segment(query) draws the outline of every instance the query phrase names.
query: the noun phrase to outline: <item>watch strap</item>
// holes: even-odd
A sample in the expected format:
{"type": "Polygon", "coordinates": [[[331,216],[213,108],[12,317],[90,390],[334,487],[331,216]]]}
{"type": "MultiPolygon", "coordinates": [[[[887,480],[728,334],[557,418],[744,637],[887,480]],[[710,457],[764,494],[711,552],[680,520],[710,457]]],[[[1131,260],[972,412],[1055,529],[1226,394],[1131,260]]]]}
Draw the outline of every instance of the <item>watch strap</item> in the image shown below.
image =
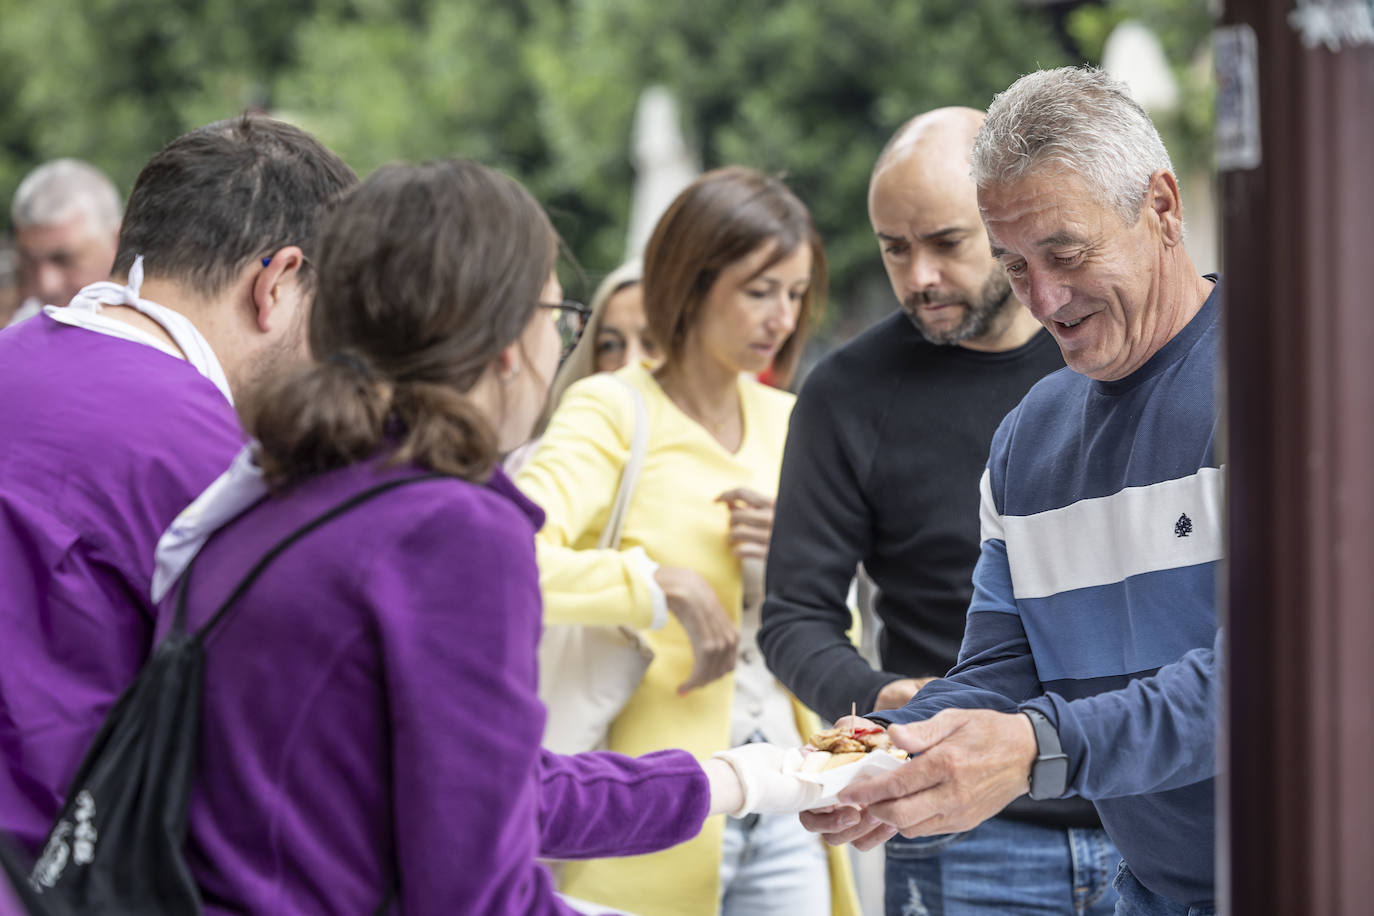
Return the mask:
{"type": "Polygon", "coordinates": [[[1035,801],[1062,797],[1067,792],[1068,761],[1055,727],[1044,714],[1034,709],[1021,710],[1031,723],[1037,744],[1037,756],[1031,767],[1029,796],[1035,801]]]}

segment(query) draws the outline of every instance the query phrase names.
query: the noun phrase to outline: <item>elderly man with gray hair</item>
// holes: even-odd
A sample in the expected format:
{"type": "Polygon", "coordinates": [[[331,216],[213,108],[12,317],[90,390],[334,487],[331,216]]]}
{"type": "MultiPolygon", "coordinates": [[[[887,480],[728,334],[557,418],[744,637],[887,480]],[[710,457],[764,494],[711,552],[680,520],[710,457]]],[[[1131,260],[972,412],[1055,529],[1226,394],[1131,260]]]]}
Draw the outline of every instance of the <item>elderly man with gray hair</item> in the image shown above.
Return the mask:
{"type": "Polygon", "coordinates": [[[116,254],[121,218],[121,199],[113,183],[98,168],[78,159],[65,158],[48,161],[28,174],[16,189],[11,208],[18,264],[21,304],[13,316],[0,315],[0,327],[33,316],[44,304],[67,305],[82,287],[107,278],[116,254]]]}
{"type": "Polygon", "coordinates": [[[1220,295],[1214,278],[1199,276],[1183,247],[1182,198],[1167,153],[1147,115],[1120,84],[1096,69],[1063,68],[1026,75],[994,100],[973,150],[973,177],[988,238],[1018,297],[1057,340],[1068,366],[1037,384],[999,426],[981,484],[981,552],[958,665],[899,710],[870,713],[914,759],[889,775],[851,786],[839,797],[848,806],[802,816],[807,825],[833,841],[869,845],[899,832],[913,837],[969,829],[1028,792],[1033,799],[1078,796],[1092,800],[1124,859],[1117,874],[1118,914],[1197,916],[1214,912],[1213,838],[1217,665],[1222,649],[1216,614],[1215,576],[1223,554],[1223,468],[1219,463],[1215,389],[1220,337],[1220,295]]]}

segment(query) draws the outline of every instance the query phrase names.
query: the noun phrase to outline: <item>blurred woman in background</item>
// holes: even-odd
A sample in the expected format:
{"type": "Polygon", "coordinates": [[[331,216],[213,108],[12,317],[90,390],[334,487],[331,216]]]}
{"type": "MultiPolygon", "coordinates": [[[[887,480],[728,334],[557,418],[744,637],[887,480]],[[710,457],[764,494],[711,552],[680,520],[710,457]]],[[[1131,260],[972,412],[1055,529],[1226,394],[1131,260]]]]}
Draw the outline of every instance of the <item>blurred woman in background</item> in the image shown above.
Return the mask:
{"type": "Polygon", "coordinates": [[[658,356],[657,348],[648,335],[647,322],[643,304],[641,262],[636,259],[618,267],[605,277],[596,290],[590,303],[591,314],[582,338],[561,369],[550,396],[551,402],[556,405],[563,392],[575,382],[596,372],[613,372],[647,358],[655,361],[658,356]]]}
{"type": "Polygon", "coordinates": [[[640,261],[636,259],[620,266],[606,276],[595,291],[578,341],[559,369],[551,390],[545,410],[536,423],[531,440],[510,453],[502,464],[511,476],[516,476],[532,454],[564,392],[577,381],[599,372],[612,372],[645,359],[658,360],[658,350],[648,335],[641,288],[642,270],[640,261]]]}
{"type": "MultiPolygon", "coordinates": [[[[806,208],[781,182],[750,169],[731,167],[704,174],[678,197],[661,219],[645,249],[643,295],[650,336],[663,356],[657,367],[632,363],[613,376],[594,375],[568,387],[518,484],[547,514],[537,540],[546,624],[617,624],[638,628],[656,655],[642,682],[609,731],[609,748],[633,755],[679,746],[702,758],[720,748],[753,740],[798,747],[818,724],[767,671],[755,644],[766,552],[792,395],[766,387],[753,377],[772,364],[789,370],[795,364],[826,281],[825,255],[806,208]],[[617,549],[597,549],[629,452],[637,417],[633,389],[647,409],[648,446],[617,549]]],[[[563,866],[563,888],[571,895],[632,911],[691,916],[702,913],[802,915],[857,912],[844,851],[828,849],[790,816],[707,822],[697,839],[671,850],[624,861],[577,862],[563,866]]]]}

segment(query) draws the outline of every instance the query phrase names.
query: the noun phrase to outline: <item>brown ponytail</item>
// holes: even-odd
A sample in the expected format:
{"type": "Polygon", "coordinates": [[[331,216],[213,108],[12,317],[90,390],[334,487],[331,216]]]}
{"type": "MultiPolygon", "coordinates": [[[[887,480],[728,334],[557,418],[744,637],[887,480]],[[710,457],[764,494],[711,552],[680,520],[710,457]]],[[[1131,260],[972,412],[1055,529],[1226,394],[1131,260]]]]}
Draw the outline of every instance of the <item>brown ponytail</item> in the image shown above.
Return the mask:
{"type": "Polygon", "coordinates": [[[496,429],[465,394],[503,350],[517,339],[532,316],[556,254],[556,237],[545,215],[523,186],[470,160],[450,160],[418,166],[384,165],[334,207],[321,225],[318,289],[310,317],[310,344],[318,362],[302,370],[270,379],[249,394],[241,408],[246,429],[260,441],[259,462],[273,487],[385,453],[393,463],[413,463],[470,480],[485,480],[499,459],[496,429]]]}
{"type": "Polygon", "coordinates": [[[394,460],[399,463],[415,461],[438,471],[471,480],[485,480],[499,458],[496,431],[470,400],[451,387],[433,383],[419,382],[398,386],[393,399],[394,414],[404,432],[394,452],[394,460]]]}

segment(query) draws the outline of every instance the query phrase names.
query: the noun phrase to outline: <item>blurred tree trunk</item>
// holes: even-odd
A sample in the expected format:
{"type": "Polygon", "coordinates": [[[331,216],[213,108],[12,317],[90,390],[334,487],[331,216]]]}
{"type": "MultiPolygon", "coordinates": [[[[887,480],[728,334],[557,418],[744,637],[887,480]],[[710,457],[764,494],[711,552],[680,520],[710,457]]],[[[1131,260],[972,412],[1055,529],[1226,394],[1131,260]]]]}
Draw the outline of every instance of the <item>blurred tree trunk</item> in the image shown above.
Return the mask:
{"type": "Polygon", "coordinates": [[[1374,892],[1374,549],[1374,326],[1369,267],[1374,235],[1374,47],[1304,48],[1288,17],[1295,4],[1276,0],[1227,0],[1224,25],[1250,27],[1256,39],[1261,159],[1257,167],[1225,171],[1221,181],[1227,333],[1230,509],[1228,728],[1220,818],[1229,839],[1218,875],[1230,914],[1353,916],[1370,913],[1374,892]]]}

